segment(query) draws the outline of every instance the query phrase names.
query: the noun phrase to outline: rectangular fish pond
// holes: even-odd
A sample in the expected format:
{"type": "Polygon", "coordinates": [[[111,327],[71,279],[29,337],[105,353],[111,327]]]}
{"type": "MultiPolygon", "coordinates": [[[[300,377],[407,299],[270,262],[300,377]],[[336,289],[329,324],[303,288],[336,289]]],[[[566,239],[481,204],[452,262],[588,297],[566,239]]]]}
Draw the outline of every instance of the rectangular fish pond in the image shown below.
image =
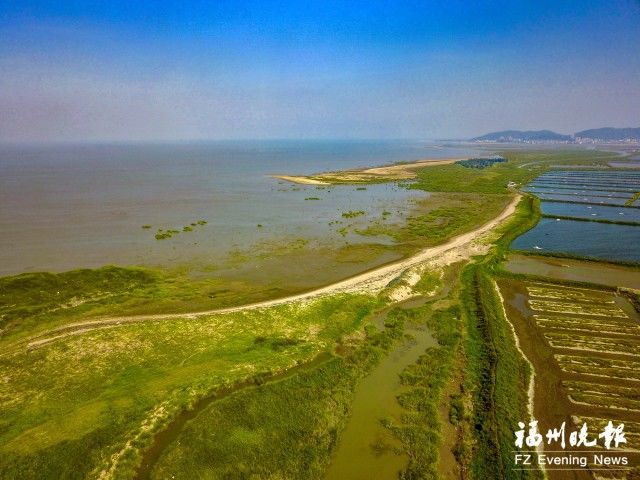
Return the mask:
{"type": "Polygon", "coordinates": [[[564,254],[596,258],[613,261],[640,263],[640,211],[637,200],[633,200],[634,194],[640,191],[640,176],[633,172],[617,170],[606,171],[559,171],[542,175],[523,189],[540,197],[543,217],[535,227],[519,237],[511,244],[512,249],[542,253],[564,254]]]}

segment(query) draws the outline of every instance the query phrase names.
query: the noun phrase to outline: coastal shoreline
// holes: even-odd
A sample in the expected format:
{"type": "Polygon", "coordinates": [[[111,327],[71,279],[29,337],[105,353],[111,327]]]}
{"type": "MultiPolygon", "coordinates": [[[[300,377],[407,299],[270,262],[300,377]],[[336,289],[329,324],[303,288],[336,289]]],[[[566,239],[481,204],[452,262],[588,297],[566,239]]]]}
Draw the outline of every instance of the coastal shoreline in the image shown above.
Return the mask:
{"type": "Polygon", "coordinates": [[[314,174],[310,175],[297,175],[274,174],[269,176],[273,178],[298,184],[313,185],[322,185],[358,183],[369,183],[379,181],[386,181],[409,180],[416,177],[416,170],[421,168],[446,165],[465,159],[465,157],[460,158],[438,159],[423,159],[408,163],[399,163],[382,166],[339,171],[314,174]]]}
{"type": "MultiPolygon", "coordinates": [[[[163,314],[120,316],[87,320],[40,333],[36,338],[27,339],[26,348],[30,350],[39,348],[66,337],[83,334],[98,329],[118,327],[127,324],[148,321],[158,321],[178,318],[195,319],[209,315],[233,313],[310,300],[341,293],[363,293],[376,294],[387,286],[389,282],[409,269],[427,263],[435,263],[439,268],[483,253],[487,246],[478,245],[477,241],[481,236],[489,233],[512,215],[521,199],[522,195],[516,195],[503,211],[496,217],[478,228],[455,237],[440,245],[426,248],[407,258],[378,267],[368,271],[307,292],[269,300],[226,308],[175,314],[163,314]]],[[[5,351],[0,356],[9,352],[5,351]]]]}

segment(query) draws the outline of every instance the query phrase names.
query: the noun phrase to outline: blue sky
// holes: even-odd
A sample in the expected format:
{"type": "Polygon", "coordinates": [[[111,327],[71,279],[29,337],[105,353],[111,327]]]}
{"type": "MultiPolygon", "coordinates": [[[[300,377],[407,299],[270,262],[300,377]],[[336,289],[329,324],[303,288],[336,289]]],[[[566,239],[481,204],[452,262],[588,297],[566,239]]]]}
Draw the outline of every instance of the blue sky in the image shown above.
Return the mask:
{"type": "Polygon", "coordinates": [[[640,126],[640,4],[637,0],[521,1],[257,1],[15,1],[0,0],[0,141],[80,141],[263,138],[461,138],[504,128],[554,129],[564,133],[600,126],[640,126]]]}

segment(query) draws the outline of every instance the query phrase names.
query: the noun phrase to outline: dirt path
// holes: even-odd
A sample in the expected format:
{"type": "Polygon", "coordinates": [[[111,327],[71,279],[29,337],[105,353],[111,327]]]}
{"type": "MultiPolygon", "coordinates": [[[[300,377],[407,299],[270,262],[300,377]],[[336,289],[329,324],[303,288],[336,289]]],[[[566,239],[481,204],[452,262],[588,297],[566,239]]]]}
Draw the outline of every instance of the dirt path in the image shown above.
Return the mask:
{"type": "Polygon", "coordinates": [[[377,293],[386,287],[389,282],[400,275],[408,269],[424,264],[434,267],[442,267],[486,252],[488,246],[477,241],[481,236],[488,233],[514,213],[521,196],[517,194],[505,209],[494,219],[476,229],[456,237],[441,245],[425,249],[410,257],[308,292],[266,301],[238,306],[197,312],[109,317],[104,317],[66,325],[44,332],[27,340],[26,347],[30,349],[38,348],[63,338],[75,335],[80,335],[98,329],[111,328],[126,324],[147,321],[156,321],[181,318],[193,319],[214,314],[223,314],[257,309],[312,300],[321,297],[341,293],[377,293]]]}

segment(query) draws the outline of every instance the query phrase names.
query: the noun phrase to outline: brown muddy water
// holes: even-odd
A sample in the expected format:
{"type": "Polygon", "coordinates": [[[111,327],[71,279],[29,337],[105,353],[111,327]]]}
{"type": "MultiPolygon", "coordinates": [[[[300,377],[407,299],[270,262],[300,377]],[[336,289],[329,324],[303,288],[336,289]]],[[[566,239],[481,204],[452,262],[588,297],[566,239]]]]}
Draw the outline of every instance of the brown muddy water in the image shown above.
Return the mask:
{"type": "MultiPolygon", "coordinates": [[[[326,474],[325,480],[395,479],[408,462],[407,457],[400,453],[401,444],[380,422],[385,419],[391,419],[396,423],[400,423],[403,410],[395,398],[403,391],[399,375],[408,366],[416,362],[426,349],[436,345],[436,341],[427,329],[417,326],[409,327],[404,331],[412,337],[393,350],[357,387],[352,407],[352,414],[345,429],[341,435],[338,445],[326,474]]],[[[404,307],[417,306],[404,304],[404,307]]]]}
{"type": "Polygon", "coordinates": [[[640,289],[640,267],[619,265],[603,262],[597,262],[563,258],[524,255],[511,253],[505,265],[505,269],[513,273],[541,276],[562,280],[577,281],[616,287],[623,287],[640,289]]]}
{"type": "Polygon", "coordinates": [[[413,142],[272,141],[165,144],[24,146],[0,146],[0,223],[3,233],[0,239],[0,276],[36,271],[57,271],[99,267],[105,264],[163,266],[195,262],[201,265],[220,265],[234,250],[252,250],[263,242],[286,243],[289,237],[319,241],[323,245],[372,241],[354,234],[344,235],[337,231],[346,224],[381,218],[383,211],[390,211],[389,221],[396,220],[397,211],[405,211],[408,200],[425,197],[425,193],[401,188],[394,184],[379,184],[357,189],[352,185],[325,187],[296,185],[271,178],[271,174],[305,174],[429,158],[454,158],[473,153],[465,147],[452,148],[413,142]],[[169,239],[155,240],[159,229],[180,231],[169,239]],[[362,215],[350,222],[341,215],[348,211],[364,211],[362,215]],[[206,220],[206,224],[183,230],[199,220],[206,220]]]}

